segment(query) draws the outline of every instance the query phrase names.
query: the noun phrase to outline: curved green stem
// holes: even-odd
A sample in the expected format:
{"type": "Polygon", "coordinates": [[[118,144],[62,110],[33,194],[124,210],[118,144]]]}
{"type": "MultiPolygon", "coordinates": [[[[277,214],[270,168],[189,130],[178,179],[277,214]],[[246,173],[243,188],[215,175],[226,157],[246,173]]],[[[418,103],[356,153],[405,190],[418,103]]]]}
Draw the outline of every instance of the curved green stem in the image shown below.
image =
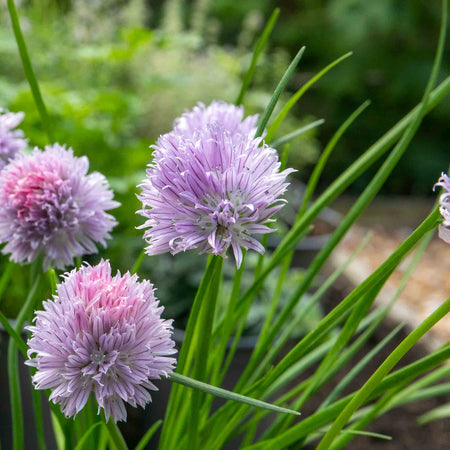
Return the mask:
{"type": "MultiPolygon", "coordinates": [[[[11,410],[13,425],[13,450],[20,450],[24,448],[24,435],[22,409],[18,360],[18,348],[14,339],[10,339],[8,347],[8,376],[10,391],[11,410]]],[[[27,298],[17,318],[14,330],[16,335],[20,336],[24,322],[31,313],[34,303],[34,298],[40,279],[39,272],[30,290],[27,298]]]]}
{"type": "Polygon", "coordinates": [[[273,28],[275,24],[280,12],[279,8],[276,8],[272,14],[264,29],[262,34],[255,47],[255,48],[250,65],[243,79],[241,89],[238,96],[236,100],[236,105],[242,104],[245,95],[249,87],[255,71],[259,57],[263,51],[267,44],[268,39],[273,28]]]}
{"type": "Polygon", "coordinates": [[[13,0],[7,0],[8,8],[15,37],[18,47],[20,56],[26,77],[30,86],[31,91],[42,121],[43,126],[51,143],[52,140],[52,136],[50,128],[50,124],[46,108],[42,98],[39,86],[36,78],[21,29],[18,14],[13,0]]]}
{"type": "Polygon", "coordinates": [[[106,426],[108,430],[110,437],[110,441],[113,446],[116,450],[128,450],[128,447],[124,439],[122,434],[115,421],[111,418],[106,422],[106,426]]]}

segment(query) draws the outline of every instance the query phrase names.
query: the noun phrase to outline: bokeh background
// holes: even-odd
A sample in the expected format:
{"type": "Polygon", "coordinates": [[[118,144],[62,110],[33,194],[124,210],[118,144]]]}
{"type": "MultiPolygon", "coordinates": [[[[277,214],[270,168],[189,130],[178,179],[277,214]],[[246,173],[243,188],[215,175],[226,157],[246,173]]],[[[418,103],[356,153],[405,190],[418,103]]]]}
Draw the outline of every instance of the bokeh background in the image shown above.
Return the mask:
{"type": "MultiPolygon", "coordinates": [[[[136,187],[145,175],[145,167],[151,160],[151,146],[159,135],[170,130],[174,118],[200,101],[208,103],[214,99],[235,102],[257,38],[274,8],[280,7],[281,13],[244,104],[247,114],[263,112],[276,85],[292,58],[301,46],[306,45],[306,52],[279,103],[283,105],[291,94],[325,66],[350,50],[354,55],[339,64],[314,85],[294,108],[278,132],[279,137],[316,119],[325,119],[323,125],[291,141],[289,164],[298,170],[296,177],[301,182],[306,182],[321,151],[342,122],[367,98],[373,102],[343,136],[320,181],[319,191],[324,189],[355,159],[419,101],[431,67],[439,29],[440,2],[425,0],[379,0],[372,2],[361,0],[73,0],[17,0],[16,4],[31,57],[51,119],[55,140],[73,147],[76,154],[89,156],[92,168],[107,175],[122,205],[114,213],[120,223],[106,253],[100,254],[112,259],[117,268],[128,270],[143,247],[142,232],[135,228],[144,222],[136,213],[140,206],[136,187]]],[[[446,100],[427,117],[414,141],[382,190],[384,196],[417,198],[433,196],[432,185],[449,164],[450,101],[446,100]]],[[[5,2],[0,2],[0,106],[15,111],[24,111],[26,116],[22,126],[31,147],[48,143],[26,81],[10,24],[5,2]]],[[[168,317],[176,316],[188,308],[203,269],[204,259],[183,254],[175,258],[166,256],[144,260],[144,268],[149,270],[162,298],[175,300],[167,309],[168,317]],[[177,275],[177,283],[167,277],[168,271],[177,275]]],[[[373,172],[369,171],[349,188],[350,201],[335,207],[345,212],[352,197],[362,191],[373,172]]],[[[6,308],[13,317],[19,305],[20,282],[6,294],[6,308]]],[[[441,75],[448,73],[449,59],[447,50],[441,75]]],[[[429,206],[433,200],[429,197],[425,203],[429,206]]]]}
{"type": "MultiPolygon", "coordinates": [[[[372,2],[361,0],[249,0],[238,2],[231,0],[73,0],[17,1],[33,62],[56,129],[56,138],[73,146],[77,152],[89,154],[94,168],[105,171],[111,176],[127,175],[131,185],[133,176],[149,159],[148,146],[162,133],[170,129],[173,118],[198,101],[209,102],[213,99],[234,100],[239,89],[241,77],[248,64],[255,39],[275,7],[281,8],[281,15],[271,37],[267,53],[260,63],[255,82],[245,105],[249,113],[260,112],[290,60],[303,44],[308,48],[296,74],[288,89],[293,92],[312,75],[339,56],[351,50],[354,54],[320,81],[296,107],[281,133],[312,116],[327,120],[318,132],[294,141],[295,162],[302,170],[299,177],[306,178],[319,151],[339,125],[364,99],[371,99],[372,105],[344,137],[321,182],[326,185],[359,154],[418,101],[429,73],[438,34],[440,9],[439,2],[423,0],[379,0],[372,2]]],[[[426,121],[409,152],[384,188],[386,194],[430,195],[430,185],[448,161],[450,102],[446,101],[426,121]]],[[[14,110],[23,110],[28,114],[24,126],[32,145],[43,145],[45,140],[23,73],[6,11],[6,2],[2,2],[0,45],[0,104],[14,110]]],[[[444,57],[443,73],[448,69],[448,59],[444,57]]],[[[363,181],[352,187],[356,191],[362,188],[363,181]]],[[[125,180],[120,189],[126,190],[125,180]]]]}

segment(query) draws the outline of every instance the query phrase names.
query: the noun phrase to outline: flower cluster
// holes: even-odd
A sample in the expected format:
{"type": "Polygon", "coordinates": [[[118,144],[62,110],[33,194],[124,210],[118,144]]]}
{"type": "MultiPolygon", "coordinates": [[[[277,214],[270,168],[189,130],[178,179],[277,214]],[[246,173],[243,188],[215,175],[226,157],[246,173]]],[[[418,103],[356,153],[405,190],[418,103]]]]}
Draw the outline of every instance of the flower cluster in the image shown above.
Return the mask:
{"type": "Polygon", "coordinates": [[[439,235],[441,239],[450,244],[450,177],[444,173],[442,173],[441,176],[435,186],[441,186],[444,190],[440,197],[440,211],[444,219],[443,223],[439,226],[439,235]]]}
{"type": "Polygon", "coordinates": [[[13,158],[26,147],[27,143],[22,130],[15,129],[22,121],[24,117],[23,111],[18,113],[6,112],[0,107],[0,170],[2,170],[8,163],[13,158]]]}
{"type": "Polygon", "coordinates": [[[197,131],[205,129],[209,124],[216,123],[218,124],[231,135],[232,139],[240,139],[243,137],[254,137],[257,127],[258,115],[254,115],[244,118],[244,110],[242,106],[238,107],[224,102],[213,101],[207,108],[201,101],[191,111],[187,111],[180,117],[175,120],[173,133],[186,139],[192,139],[197,131]]]}
{"type": "Polygon", "coordinates": [[[155,298],[152,284],[147,280],[138,281],[137,276],[128,274],[112,276],[109,261],[102,261],[96,266],[92,267],[88,265],[66,274],[64,282],[57,286],[57,293],[54,298],[43,303],[43,311],[36,311],[35,325],[27,328],[33,334],[28,343],[28,365],[38,368],[32,379],[37,389],[52,389],[50,400],[59,404],[67,417],[76,415],[85,405],[91,392],[95,395],[99,408],[103,408],[107,419],[111,416],[115,421],[126,420],[125,402],[143,407],[152,399],[147,389],[157,390],[150,380],[159,379],[172,373],[176,360],[168,356],[176,352],[171,335],[172,330],[171,321],[161,319],[163,308],[155,298]]]}
{"type": "Polygon", "coordinates": [[[11,260],[20,263],[33,261],[40,253],[44,253],[44,269],[51,264],[60,269],[73,263],[74,257],[97,252],[96,241],[105,246],[105,240],[116,223],[115,219],[104,211],[117,207],[119,204],[113,200],[113,195],[104,176],[96,172],[87,175],[89,164],[87,157],[76,158],[71,150],[56,144],[48,147],[43,151],[37,149],[30,155],[20,154],[3,169],[0,181],[0,243],[6,243],[2,252],[10,255],[11,260]]]}
{"type": "Polygon", "coordinates": [[[207,108],[201,104],[175,121],[173,132],[160,137],[153,149],[153,163],[149,165],[146,180],[140,185],[142,192],[139,197],[143,204],[143,209],[138,212],[148,220],[140,228],[146,228],[144,236],[148,244],[147,253],[151,255],[167,252],[175,253],[197,248],[201,252],[224,256],[231,245],[238,268],[242,260],[242,249],[252,249],[262,254],[265,248],[252,235],[274,232],[267,225],[273,216],[285,203],[280,197],[287,188],[286,176],[294,170],[280,171],[280,164],[276,150],[265,144],[261,138],[253,138],[257,118],[253,116],[243,120],[243,109],[222,103],[214,103],[207,108]]]}

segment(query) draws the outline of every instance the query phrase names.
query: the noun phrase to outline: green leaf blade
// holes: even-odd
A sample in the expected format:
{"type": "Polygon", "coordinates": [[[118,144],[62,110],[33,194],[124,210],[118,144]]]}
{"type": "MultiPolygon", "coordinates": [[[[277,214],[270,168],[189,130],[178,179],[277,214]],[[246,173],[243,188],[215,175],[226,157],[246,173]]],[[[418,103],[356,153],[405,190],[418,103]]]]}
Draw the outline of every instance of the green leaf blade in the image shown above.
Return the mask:
{"type": "Polygon", "coordinates": [[[260,56],[267,44],[268,39],[277,20],[280,12],[280,8],[276,8],[273,12],[266,25],[261,36],[256,45],[249,68],[243,78],[241,89],[238,96],[236,100],[236,105],[242,104],[245,95],[249,87],[255,71],[260,56]]]}
{"type": "Polygon", "coordinates": [[[172,373],[169,378],[175,382],[192,388],[197,389],[209,394],[226,399],[242,403],[259,408],[266,409],[275,412],[297,415],[297,416],[301,414],[299,412],[286,408],[281,407],[255,399],[233,392],[201,382],[177,373],[172,373]]]}

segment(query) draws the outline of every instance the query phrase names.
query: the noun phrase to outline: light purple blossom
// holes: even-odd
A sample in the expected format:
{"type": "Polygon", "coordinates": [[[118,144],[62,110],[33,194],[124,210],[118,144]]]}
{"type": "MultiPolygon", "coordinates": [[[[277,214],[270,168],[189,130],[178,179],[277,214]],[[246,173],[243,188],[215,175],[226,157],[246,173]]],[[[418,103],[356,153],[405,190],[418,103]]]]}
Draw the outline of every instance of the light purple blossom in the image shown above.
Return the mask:
{"type": "Polygon", "coordinates": [[[36,311],[35,325],[26,328],[33,334],[28,341],[28,359],[25,364],[38,368],[32,379],[36,389],[52,389],[50,400],[60,405],[66,417],[75,416],[85,405],[92,392],[99,406],[98,411],[103,407],[107,421],[111,415],[114,421],[126,420],[125,401],[131,405],[144,407],[152,399],[148,389],[158,390],[150,380],[166,377],[173,371],[176,359],[168,356],[176,353],[171,335],[173,322],[161,319],[162,309],[154,295],[153,285],[147,280],[138,281],[137,276],[129,273],[112,275],[109,261],[102,261],[94,267],[87,265],[64,275],[64,281],[58,285],[54,299],[43,302],[43,311],[36,311]]]}
{"type": "Polygon", "coordinates": [[[24,112],[14,113],[5,111],[0,107],[0,170],[2,170],[8,163],[13,158],[26,147],[27,143],[22,130],[15,129],[22,121],[24,117],[24,112]]]}
{"type": "Polygon", "coordinates": [[[439,186],[443,188],[444,192],[440,196],[440,212],[444,219],[443,223],[439,227],[439,237],[447,243],[450,243],[450,177],[443,172],[434,187],[439,186]]]}
{"type": "Polygon", "coordinates": [[[174,131],[160,137],[154,148],[153,163],[149,165],[146,180],[140,185],[142,192],[139,198],[143,204],[143,209],[138,212],[148,219],[140,228],[146,228],[144,236],[148,244],[146,251],[150,255],[168,252],[175,253],[197,248],[201,252],[224,256],[231,245],[238,268],[242,261],[242,249],[252,249],[260,253],[264,253],[264,247],[252,235],[274,232],[267,225],[273,216],[285,203],[280,197],[288,186],[285,180],[291,169],[280,172],[280,164],[276,150],[266,145],[261,138],[253,139],[255,121],[242,121],[242,109],[227,104],[227,114],[216,113],[225,110],[224,104],[217,104],[214,109],[201,107],[177,120],[174,131]],[[192,125],[181,127],[193,133],[192,137],[180,133],[180,126],[192,120],[192,125]],[[210,110],[215,111],[215,117],[227,120],[207,122],[211,114],[210,110]],[[233,109],[237,116],[231,117],[233,109]],[[196,122],[199,128],[194,129],[196,122]]]}
{"type": "Polygon", "coordinates": [[[207,108],[203,103],[199,102],[191,111],[187,110],[183,115],[174,121],[174,133],[186,139],[192,139],[196,131],[201,130],[206,128],[208,124],[216,123],[229,133],[233,139],[241,139],[243,135],[253,138],[257,129],[258,115],[254,115],[244,118],[244,110],[242,106],[237,106],[218,101],[213,101],[207,108]]]}
{"type": "Polygon", "coordinates": [[[20,154],[1,171],[0,186],[0,243],[7,243],[2,250],[2,254],[9,254],[12,261],[23,263],[33,261],[41,252],[44,256],[44,269],[51,265],[61,269],[72,264],[74,257],[97,252],[96,241],[106,247],[105,239],[110,237],[109,233],[116,224],[116,220],[104,211],[117,207],[120,204],[113,200],[113,193],[109,188],[106,178],[96,171],[88,175],[89,162],[87,157],[75,157],[72,150],[59,145],[46,146],[45,151],[35,149],[31,155],[20,154]]]}

